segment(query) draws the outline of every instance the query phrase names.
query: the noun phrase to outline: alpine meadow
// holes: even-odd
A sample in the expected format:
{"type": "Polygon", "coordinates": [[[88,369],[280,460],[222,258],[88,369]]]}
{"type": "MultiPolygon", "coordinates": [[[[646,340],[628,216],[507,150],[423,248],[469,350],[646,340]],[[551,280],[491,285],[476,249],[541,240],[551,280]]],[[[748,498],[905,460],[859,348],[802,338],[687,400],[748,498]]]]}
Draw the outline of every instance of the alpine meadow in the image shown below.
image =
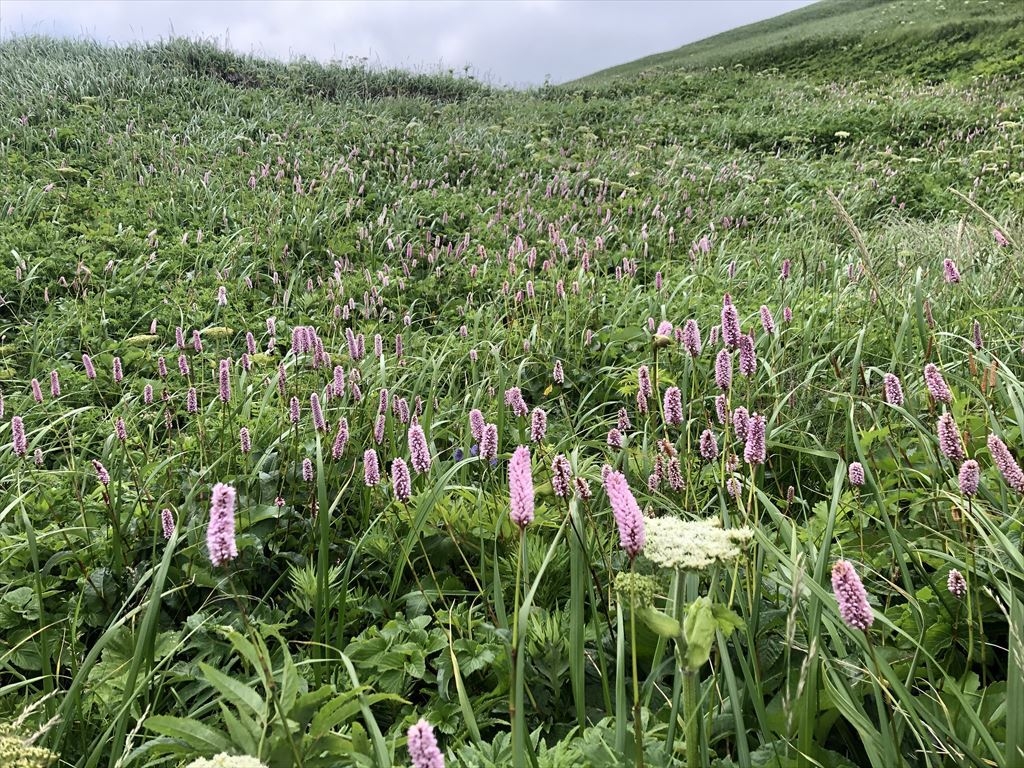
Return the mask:
{"type": "Polygon", "coordinates": [[[125,46],[23,35],[0,42],[0,764],[6,768],[617,768],[1024,768],[1024,5],[1016,0],[823,0],[800,10],[562,85],[512,91],[457,72],[410,73],[357,63],[273,62],[189,38],[125,46]]]}

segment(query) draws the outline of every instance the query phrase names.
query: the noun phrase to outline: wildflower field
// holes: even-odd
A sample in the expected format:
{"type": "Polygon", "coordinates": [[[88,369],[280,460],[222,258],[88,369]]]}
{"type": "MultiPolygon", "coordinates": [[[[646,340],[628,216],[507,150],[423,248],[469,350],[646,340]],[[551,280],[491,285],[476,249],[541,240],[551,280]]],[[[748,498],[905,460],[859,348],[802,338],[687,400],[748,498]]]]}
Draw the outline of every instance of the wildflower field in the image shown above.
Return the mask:
{"type": "Polygon", "coordinates": [[[723,59],[662,60],[560,86],[513,93],[462,77],[263,61],[183,39],[136,49],[28,37],[0,43],[0,765],[21,768],[505,766],[1024,767],[1024,79],[1024,10],[1014,3],[903,1],[877,4],[826,2],[748,33],[723,59]],[[836,20],[853,6],[876,26],[836,20]]]}

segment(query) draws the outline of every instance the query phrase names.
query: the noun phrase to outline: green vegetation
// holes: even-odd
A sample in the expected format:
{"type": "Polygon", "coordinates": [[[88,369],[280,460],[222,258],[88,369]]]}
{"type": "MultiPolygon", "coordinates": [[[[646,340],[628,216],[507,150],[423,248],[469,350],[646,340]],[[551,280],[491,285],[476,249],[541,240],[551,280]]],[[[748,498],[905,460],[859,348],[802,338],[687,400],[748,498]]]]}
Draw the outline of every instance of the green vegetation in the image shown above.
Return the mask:
{"type": "Polygon", "coordinates": [[[613,80],[718,67],[779,71],[816,82],[884,79],[895,76],[930,82],[950,80],[957,82],[1000,74],[1018,75],[1024,66],[1024,55],[1018,42],[1024,37],[1024,17],[1018,4],[1008,0],[820,0],[814,4],[765,21],[738,28],[682,47],[604,70],[577,81],[579,85],[598,84],[613,80]]]}
{"type": "Polygon", "coordinates": [[[1024,407],[1024,90],[1013,62],[1024,13],[1011,3],[826,3],[613,73],[526,93],[493,90],[468,78],[256,60],[188,40],[125,50],[29,37],[0,44],[0,701],[0,746],[27,765],[126,768],[261,764],[275,768],[429,765],[433,735],[450,766],[982,766],[1019,767],[1024,746],[1024,557],[1021,553],[1024,407]],[[881,20],[913,13],[914,39],[881,20]],[[952,25],[964,33],[948,48],[927,42],[952,25]],[[683,334],[689,320],[698,327],[699,355],[683,334]],[[731,306],[748,341],[729,336],[731,306]]]}

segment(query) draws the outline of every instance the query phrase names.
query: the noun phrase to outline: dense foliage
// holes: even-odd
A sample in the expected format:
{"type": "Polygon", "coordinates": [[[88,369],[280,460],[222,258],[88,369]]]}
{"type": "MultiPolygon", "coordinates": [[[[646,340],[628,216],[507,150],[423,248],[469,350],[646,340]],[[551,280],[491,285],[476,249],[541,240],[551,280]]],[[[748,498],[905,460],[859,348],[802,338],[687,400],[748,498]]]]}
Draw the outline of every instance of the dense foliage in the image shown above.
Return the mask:
{"type": "MultiPolygon", "coordinates": [[[[430,765],[437,748],[450,765],[1019,766],[1024,758],[1024,557],[1021,553],[1024,297],[1024,92],[1007,39],[962,26],[984,54],[943,69],[846,63],[817,73],[799,66],[663,67],[528,93],[500,91],[464,78],[254,60],[188,40],[129,50],[30,37],[0,44],[0,722],[0,751],[25,765],[244,766],[430,765]]],[[[946,2],[956,13],[1022,24],[1010,5],[946,2]]],[[[918,1],[914,17],[930,24],[938,6],[918,1]]]]}

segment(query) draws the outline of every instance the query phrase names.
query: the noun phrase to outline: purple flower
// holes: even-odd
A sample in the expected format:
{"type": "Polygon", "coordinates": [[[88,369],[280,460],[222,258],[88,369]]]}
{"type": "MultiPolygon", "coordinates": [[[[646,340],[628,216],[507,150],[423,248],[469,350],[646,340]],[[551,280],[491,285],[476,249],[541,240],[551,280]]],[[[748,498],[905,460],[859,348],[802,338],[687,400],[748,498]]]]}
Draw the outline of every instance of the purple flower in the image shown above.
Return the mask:
{"type": "Polygon", "coordinates": [[[624,433],[629,430],[632,426],[625,408],[620,408],[617,414],[617,427],[619,431],[624,433]]]}
{"type": "Polygon", "coordinates": [[[639,404],[641,397],[644,402],[643,412],[646,412],[646,402],[653,394],[653,390],[649,370],[646,365],[641,365],[638,370],[638,391],[637,396],[639,404]]]}
{"type": "Polygon", "coordinates": [[[721,332],[723,343],[730,348],[735,348],[740,344],[741,331],[739,323],[738,312],[733,304],[728,294],[726,294],[721,313],[721,332]]]}
{"type": "Polygon", "coordinates": [[[726,490],[730,497],[734,499],[738,498],[742,490],[742,485],[740,481],[737,477],[733,476],[726,481],[726,490]]]}
{"type": "Polygon", "coordinates": [[[750,417],[747,409],[743,406],[739,406],[733,411],[732,420],[736,436],[739,440],[746,441],[749,432],[750,422],[750,417]]]}
{"type": "Polygon", "coordinates": [[[303,459],[301,472],[303,481],[309,483],[313,482],[314,472],[313,465],[311,459],[307,457],[303,459]]]}
{"type": "Polygon", "coordinates": [[[113,362],[113,378],[115,383],[119,383],[123,379],[123,375],[122,362],[120,357],[114,357],[113,362]]]}
{"type": "Polygon", "coordinates": [[[865,471],[863,465],[859,462],[854,461],[849,464],[848,471],[848,478],[851,485],[857,487],[862,487],[865,483],[865,471]]]}
{"type": "Polygon", "coordinates": [[[327,426],[318,394],[315,392],[310,394],[310,403],[312,416],[315,429],[320,432],[327,433],[327,426]]]}
{"type": "Polygon", "coordinates": [[[950,569],[947,579],[947,590],[956,598],[961,599],[966,596],[967,590],[967,584],[965,578],[958,569],[950,569]]]}
{"type": "Polygon", "coordinates": [[[293,396],[290,400],[289,413],[289,419],[292,424],[298,424],[300,420],[300,403],[297,397],[293,396]]]}
{"type": "Polygon", "coordinates": [[[510,494],[510,519],[522,529],[534,520],[534,493],[532,476],[530,452],[528,446],[518,446],[514,452],[508,464],[508,470],[510,494]]]}
{"type": "Polygon", "coordinates": [[[382,388],[379,393],[378,408],[378,414],[386,414],[389,402],[389,393],[386,388],[382,388]]]}
{"type": "Polygon", "coordinates": [[[109,486],[109,484],[111,479],[109,473],[103,464],[98,460],[93,459],[91,463],[92,463],[98,479],[104,487],[109,486]]]}
{"type": "Polygon", "coordinates": [[[431,725],[424,719],[420,719],[416,724],[410,727],[407,733],[407,744],[413,768],[445,768],[444,758],[439,749],[431,725]]]}
{"type": "Polygon", "coordinates": [[[960,462],[964,457],[964,453],[960,433],[953,417],[950,413],[946,412],[939,417],[937,424],[937,430],[939,446],[942,453],[953,462],[960,462]]]}
{"type": "Polygon", "coordinates": [[[524,416],[528,413],[529,409],[524,399],[520,387],[513,387],[506,390],[504,397],[505,405],[512,408],[513,412],[516,417],[520,417],[524,416]]]}
{"type": "Polygon", "coordinates": [[[959,472],[958,481],[960,490],[963,495],[969,498],[977,494],[979,488],[980,478],[980,468],[976,460],[971,459],[964,461],[959,472]]]}
{"type": "Polygon", "coordinates": [[[926,385],[934,401],[943,402],[948,404],[952,403],[953,396],[941,373],[935,364],[929,363],[924,367],[924,376],[926,385]]]}
{"type": "Polygon", "coordinates": [[[165,539],[170,539],[174,532],[176,526],[173,514],[169,508],[164,508],[161,513],[162,532],[165,539]]]}
{"type": "Polygon", "coordinates": [[[386,419],[385,415],[382,414],[377,416],[374,427],[373,434],[374,442],[379,445],[383,443],[385,437],[386,419]]]}
{"type": "Polygon", "coordinates": [[[473,408],[469,414],[469,422],[472,439],[478,444],[482,441],[485,425],[485,421],[482,412],[478,409],[473,408]]]}
{"type": "Polygon", "coordinates": [[[175,330],[175,335],[176,345],[179,350],[184,350],[185,346],[184,333],[182,327],[178,326],[175,330]]]}
{"type": "Polygon", "coordinates": [[[391,477],[393,490],[396,498],[403,503],[408,502],[411,497],[411,478],[408,466],[403,458],[396,458],[392,461],[391,468],[391,477]]]}
{"type": "Polygon", "coordinates": [[[783,260],[781,267],[780,278],[782,280],[786,280],[790,277],[791,269],[791,260],[787,258],[783,260]]]}
{"type": "Polygon", "coordinates": [[[11,421],[12,441],[12,447],[15,454],[20,457],[25,457],[27,450],[27,440],[22,418],[19,416],[14,416],[11,421]]]}
{"type": "Polygon", "coordinates": [[[195,352],[200,353],[203,351],[203,347],[200,335],[198,330],[192,330],[192,339],[193,347],[195,352]]]}
{"type": "Polygon", "coordinates": [[[332,446],[332,459],[339,460],[343,454],[349,435],[347,420],[343,416],[339,421],[338,430],[332,446]]]}
{"type": "Polygon", "coordinates": [[[885,398],[888,403],[895,406],[902,406],[904,402],[904,396],[900,380],[897,376],[891,373],[886,373],[883,378],[883,383],[885,398]]]}
{"type": "Polygon", "coordinates": [[[480,459],[487,461],[491,461],[496,459],[498,451],[498,434],[497,425],[489,422],[485,427],[480,442],[480,459]]]}
{"type": "Polygon", "coordinates": [[[561,498],[567,498],[570,492],[571,474],[571,467],[566,457],[562,454],[557,454],[552,461],[552,478],[551,482],[553,491],[555,495],[561,498]]]}
{"type": "Polygon", "coordinates": [[[235,559],[238,554],[235,539],[235,521],[234,516],[236,496],[235,490],[232,486],[221,483],[213,485],[211,501],[210,517],[207,534],[207,545],[211,563],[216,567],[235,559]]]}
{"type": "Polygon", "coordinates": [[[575,483],[576,493],[579,498],[585,500],[592,498],[593,493],[587,479],[581,476],[575,476],[575,483]]]}
{"type": "Polygon", "coordinates": [[[125,423],[122,417],[118,417],[115,422],[115,434],[118,440],[123,443],[127,441],[127,432],[125,423]]]}
{"type": "Polygon", "coordinates": [[[732,377],[732,360],[731,355],[728,349],[722,348],[717,355],[715,365],[715,381],[719,389],[726,391],[730,388],[732,377]]]}
{"type": "Polygon", "coordinates": [[[953,284],[957,284],[961,282],[961,277],[956,265],[953,260],[946,258],[943,262],[944,279],[946,283],[953,284]]]}
{"type": "Polygon", "coordinates": [[[31,387],[33,395],[33,398],[36,403],[43,403],[43,397],[40,384],[37,378],[33,378],[31,381],[31,387]]]}
{"type": "Polygon", "coordinates": [[[621,449],[623,445],[623,437],[620,431],[616,428],[612,428],[608,433],[606,442],[611,448],[621,449]]]}
{"type": "Polygon", "coordinates": [[[167,367],[165,358],[161,355],[158,359],[158,374],[162,379],[166,379],[167,375],[167,367]]]}
{"type": "Polygon", "coordinates": [[[775,322],[770,310],[766,305],[761,305],[759,312],[762,326],[765,333],[769,335],[773,334],[775,330],[775,322]]]}
{"type": "Polygon", "coordinates": [[[680,461],[678,457],[674,456],[669,459],[667,466],[667,476],[669,484],[673,491],[679,491],[683,489],[684,485],[681,469],[680,461]]]}
{"type": "Polygon", "coordinates": [[[431,458],[427,442],[423,428],[418,424],[413,424],[408,431],[408,445],[410,453],[412,466],[415,471],[421,474],[427,472],[431,465],[431,458]]]}
{"type": "Polygon", "coordinates": [[[756,358],[753,338],[749,335],[741,335],[739,342],[739,368],[741,375],[750,378],[756,371],[756,358]]]}
{"type": "Polygon", "coordinates": [[[848,626],[855,629],[866,630],[873,624],[874,618],[868,600],[868,596],[859,577],[850,562],[843,560],[838,560],[832,568],[832,584],[841,617],[848,626]]]}
{"type": "Polygon", "coordinates": [[[716,435],[710,429],[706,429],[700,434],[699,445],[700,455],[707,461],[714,461],[719,456],[719,452],[716,435]]]}
{"type": "Polygon", "coordinates": [[[178,364],[179,372],[182,377],[188,377],[190,373],[190,369],[186,355],[183,353],[178,355],[178,364]]]}
{"type": "Polygon", "coordinates": [[[751,416],[744,451],[744,460],[750,465],[763,464],[766,459],[766,430],[764,417],[756,413],[751,416]]]}
{"type": "Polygon", "coordinates": [[[547,427],[547,415],[545,411],[539,407],[533,409],[531,416],[531,425],[530,436],[531,442],[538,443],[542,442],[545,436],[547,427]]]}
{"type": "Polygon", "coordinates": [[[152,404],[153,400],[153,389],[152,385],[148,384],[144,386],[143,395],[143,402],[147,405],[152,404]]]}
{"type": "Polygon", "coordinates": [[[792,322],[793,316],[792,310],[790,306],[786,306],[783,311],[783,319],[787,324],[792,322]]]}
{"type": "Polygon", "coordinates": [[[228,403],[231,398],[230,375],[230,365],[231,361],[228,359],[221,359],[219,365],[219,398],[222,403],[228,403]]]}
{"type": "Polygon", "coordinates": [[[728,421],[727,404],[727,398],[725,394],[720,394],[715,397],[715,401],[716,416],[719,424],[725,425],[728,421]]]}
{"type": "Polygon", "coordinates": [[[364,467],[364,481],[366,486],[371,487],[378,485],[381,478],[378,458],[375,449],[368,449],[364,451],[363,459],[364,467]]]}
{"type": "Polygon", "coordinates": [[[643,550],[645,543],[645,528],[642,514],[625,477],[622,473],[613,470],[605,474],[604,483],[620,535],[620,545],[632,560],[643,550]]]}
{"type": "Polygon", "coordinates": [[[976,351],[980,351],[983,346],[981,327],[979,322],[976,318],[973,323],[972,336],[972,345],[976,351]]]}
{"type": "Polygon", "coordinates": [[[248,454],[251,450],[251,437],[248,428],[243,426],[239,431],[239,435],[240,449],[243,454],[248,454]]]}
{"type": "Polygon", "coordinates": [[[682,341],[683,346],[691,357],[698,357],[701,352],[701,341],[699,329],[696,320],[692,319],[688,319],[685,323],[682,332],[683,336],[682,341]]]}
{"type": "Polygon", "coordinates": [[[197,413],[198,411],[197,393],[195,387],[190,387],[187,393],[186,400],[186,409],[188,413],[197,413]]]}
{"type": "Polygon", "coordinates": [[[96,371],[90,356],[87,354],[82,354],[82,361],[87,378],[91,380],[96,380],[96,371]]]}
{"type": "Polygon", "coordinates": [[[564,383],[564,373],[562,364],[560,360],[556,360],[553,371],[553,379],[555,383],[560,385],[564,383]]]}
{"type": "Polygon", "coordinates": [[[1008,485],[1018,492],[1024,494],[1024,473],[1003,441],[997,435],[989,434],[987,443],[992,460],[1003,476],[1008,485]]]}
{"type": "Polygon", "coordinates": [[[674,386],[667,389],[664,396],[664,416],[665,420],[668,425],[677,426],[681,425],[683,420],[683,411],[681,399],[681,390],[674,386]]]}
{"type": "Polygon", "coordinates": [[[247,352],[250,355],[256,355],[256,345],[255,338],[252,332],[247,331],[245,335],[245,340],[247,352]]]}

